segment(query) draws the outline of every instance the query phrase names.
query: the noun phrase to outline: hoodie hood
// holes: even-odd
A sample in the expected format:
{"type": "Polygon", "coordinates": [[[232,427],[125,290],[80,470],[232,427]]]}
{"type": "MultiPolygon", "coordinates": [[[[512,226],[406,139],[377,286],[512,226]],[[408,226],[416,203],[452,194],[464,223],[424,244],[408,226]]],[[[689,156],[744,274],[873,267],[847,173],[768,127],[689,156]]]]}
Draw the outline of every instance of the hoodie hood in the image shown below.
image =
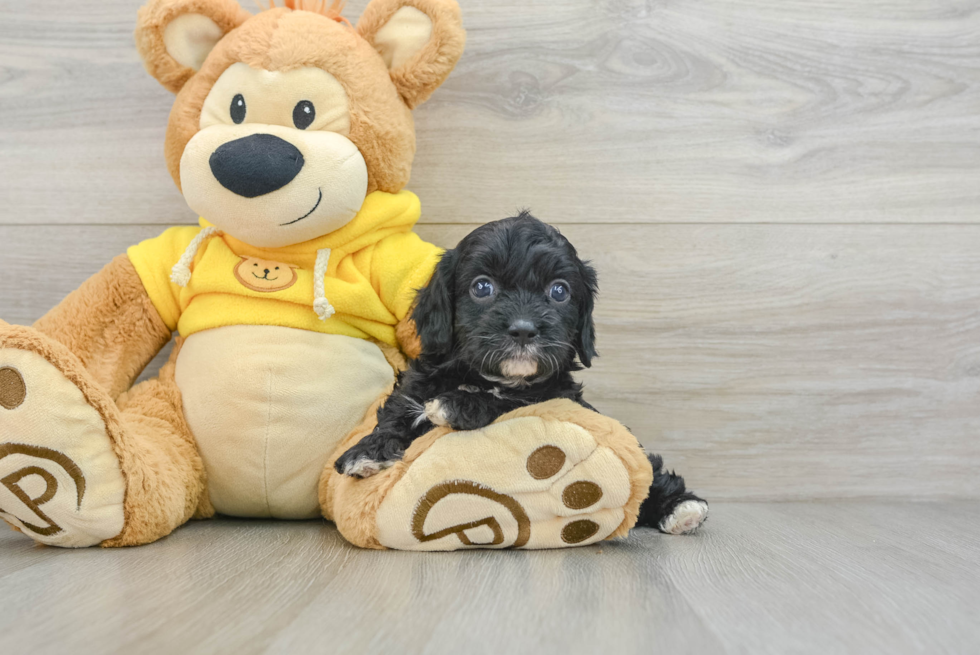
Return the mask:
{"type": "Polygon", "coordinates": [[[198,227],[178,227],[130,249],[128,254],[165,322],[185,336],[201,329],[236,324],[282,325],[394,342],[393,326],[407,315],[417,289],[426,284],[442,251],[422,241],[411,230],[420,217],[420,202],[414,194],[404,190],[394,194],[377,191],[368,195],[356,216],[341,229],[305,242],[276,248],[258,248],[222,232],[202,217],[198,227]]]}
{"type": "Polygon", "coordinates": [[[212,237],[221,236],[232,250],[240,255],[268,261],[277,260],[285,256],[292,260],[311,255],[314,275],[313,311],[324,321],[336,312],[326,296],[324,278],[330,274],[330,259],[339,262],[346,255],[377,243],[388,236],[411,229],[419,219],[420,207],[418,197],[404,190],[396,194],[377,192],[369,194],[358,213],[342,228],[326,235],[297,244],[275,248],[256,248],[225,233],[201,216],[199,220],[201,231],[189,244],[171,272],[171,281],[178,286],[185,287],[189,284],[192,273],[191,266],[202,244],[212,237]]]}

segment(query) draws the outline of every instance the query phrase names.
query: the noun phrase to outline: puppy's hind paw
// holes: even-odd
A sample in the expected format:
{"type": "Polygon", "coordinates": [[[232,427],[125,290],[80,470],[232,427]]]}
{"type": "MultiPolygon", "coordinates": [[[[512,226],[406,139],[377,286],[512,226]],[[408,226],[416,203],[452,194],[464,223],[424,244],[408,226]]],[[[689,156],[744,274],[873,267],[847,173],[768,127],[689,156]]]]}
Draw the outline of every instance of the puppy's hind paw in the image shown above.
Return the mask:
{"type": "Polygon", "coordinates": [[[675,535],[687,534],[695,531],[704,523],[708,514],[708,504],[700,500],[687,500],[678,504],[671,513],[660,522],[659,529],[665,533],[675,535]]]}

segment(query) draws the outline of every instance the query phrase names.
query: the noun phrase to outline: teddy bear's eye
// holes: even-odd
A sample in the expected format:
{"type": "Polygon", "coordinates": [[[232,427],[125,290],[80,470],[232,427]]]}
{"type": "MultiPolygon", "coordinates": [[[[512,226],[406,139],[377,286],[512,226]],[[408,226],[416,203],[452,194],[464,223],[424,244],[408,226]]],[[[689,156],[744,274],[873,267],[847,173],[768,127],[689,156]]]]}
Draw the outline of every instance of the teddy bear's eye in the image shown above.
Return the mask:
{"type": "Polygon", "coordinates": [[[296,105],[293,111],[293,118],[294,124],[299,130],[304,130],[312,124],[315,118],[316,113],[313,103],[307,100],[303,100],[296,105]]]}
{"type": "Polygon", "coordinates": [[[236,94],[232,100],[230,108],[230,116],[235,124],[240,124],[244,121],[246,113],[246,104],[244,98],[241,94],[236,94]]]}

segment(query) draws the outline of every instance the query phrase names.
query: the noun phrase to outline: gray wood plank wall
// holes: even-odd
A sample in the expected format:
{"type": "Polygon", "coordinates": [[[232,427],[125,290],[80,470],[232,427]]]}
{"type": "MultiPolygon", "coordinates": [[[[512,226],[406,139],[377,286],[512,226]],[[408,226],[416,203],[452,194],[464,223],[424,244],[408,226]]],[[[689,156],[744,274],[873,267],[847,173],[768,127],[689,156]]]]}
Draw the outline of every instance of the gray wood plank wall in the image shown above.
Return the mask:
{"type": "MultiPolygon", "coordinates": [[[[416,113],[420,148],[411,187],[424,201],[423,236],[448,247],[475,225],[527,206],[564,231],[600,271],[602,296],[597,312],[601,357],[584,377],[596,406],[621,419],[710,498],[980,497],[980,194],[980,0],[747,0],[743,2],[660,0],[461,0],[469,36],[467,53],[448,83],[416,113]]],[[[28,324],[125,247],[172,224],[194,222],[163,166],[162,142],[172,97],[142,71],[131,37],[140,0],[0,0],[0,318],[28,324]]],[[[366,2],[356,0],[344,12],[353,20],[366,2]]]]}

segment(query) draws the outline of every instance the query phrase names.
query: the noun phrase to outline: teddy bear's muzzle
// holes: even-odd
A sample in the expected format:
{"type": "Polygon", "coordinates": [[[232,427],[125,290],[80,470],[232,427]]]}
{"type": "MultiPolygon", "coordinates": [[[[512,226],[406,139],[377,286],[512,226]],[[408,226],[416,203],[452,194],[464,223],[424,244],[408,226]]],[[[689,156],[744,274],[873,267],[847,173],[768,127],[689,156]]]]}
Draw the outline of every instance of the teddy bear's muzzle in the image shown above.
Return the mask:
{"type": "Polygon", "coordinates": [[[209,159],[210,168],[214,176],[223,187],[242,197],[253,198],[273,192],[285,186],[297,176],[304,166],[304,158],[299,149],[287,141],[272,134],[258,133],[227,142],[216,149],[209,159]]]}

